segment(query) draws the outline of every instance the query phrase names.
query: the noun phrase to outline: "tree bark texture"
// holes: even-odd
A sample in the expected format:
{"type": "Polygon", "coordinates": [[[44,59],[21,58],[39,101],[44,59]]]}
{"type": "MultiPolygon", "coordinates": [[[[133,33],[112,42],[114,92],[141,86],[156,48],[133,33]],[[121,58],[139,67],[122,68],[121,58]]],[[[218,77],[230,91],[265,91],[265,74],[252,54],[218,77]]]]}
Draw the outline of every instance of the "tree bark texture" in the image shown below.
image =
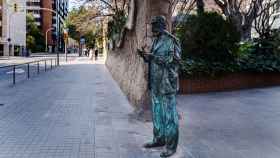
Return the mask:
{"type": "Polygon", "coordinates": [[[145,46],[147,51],[151,46],[152,41],[151,36],[151,28],[150,21],[152,16],[159,15],[163,15],[167,18],[168,24],[168,28],[171,29],[171,5],[169,0],[135,0],[136,11],[135,20],[135,27],[131,30],[127,30],[124,40],[123,46],[109,51],[106,62],[106,65],[111,74],[127,97],[131,104],[137,108],[144,109],[148,109],[150,100],[147,85],[147,80],[148,76],[147,71],[148,67],[138,55],[136,49],[145,46]]]}

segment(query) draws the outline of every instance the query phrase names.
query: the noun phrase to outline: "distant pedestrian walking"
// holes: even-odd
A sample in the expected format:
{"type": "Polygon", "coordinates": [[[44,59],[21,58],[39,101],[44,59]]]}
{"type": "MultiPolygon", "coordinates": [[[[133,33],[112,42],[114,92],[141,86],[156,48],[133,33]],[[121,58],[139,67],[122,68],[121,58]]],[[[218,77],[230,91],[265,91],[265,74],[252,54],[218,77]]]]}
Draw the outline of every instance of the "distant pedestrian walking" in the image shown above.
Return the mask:
{"type": "Polygon", "coordinates": [[[85,52],[85,54],[88,58],[89,56],[89,49],[86,49],[85,52]]]}
{"type": "Polygon", "coordinates": [[[95,60],[98,60],[98,49],[95,49],[95,60]]]}

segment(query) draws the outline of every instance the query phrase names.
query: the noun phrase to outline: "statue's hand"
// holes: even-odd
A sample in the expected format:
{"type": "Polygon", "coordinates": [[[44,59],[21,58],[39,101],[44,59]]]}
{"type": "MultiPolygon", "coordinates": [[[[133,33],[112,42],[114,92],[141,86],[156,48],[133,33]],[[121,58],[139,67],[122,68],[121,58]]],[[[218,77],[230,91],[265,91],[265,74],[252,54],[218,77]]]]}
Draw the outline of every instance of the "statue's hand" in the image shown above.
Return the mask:
{"type": "Polygon", "coordinates": [[[150,59],[151,58],[154,56],[150,53],[143,53],[143,56],[150,59]]]}
{"type": "Polygon", "coordinates": [[[139,56],[144,57],[145,51],[143,47],[140,49],[138,47],[137,51],[138,55],[141,55],[139,56]]]}
{"type": "Polygon", "coordinates": [[[144,58],[145,61],[148,61],[152,59],[153,55],[150,53],[148,53],[146,52],[144,47],[140,48],[142,49],[137,49],[137,51],[138,55],[139,55],[144,58]]]}

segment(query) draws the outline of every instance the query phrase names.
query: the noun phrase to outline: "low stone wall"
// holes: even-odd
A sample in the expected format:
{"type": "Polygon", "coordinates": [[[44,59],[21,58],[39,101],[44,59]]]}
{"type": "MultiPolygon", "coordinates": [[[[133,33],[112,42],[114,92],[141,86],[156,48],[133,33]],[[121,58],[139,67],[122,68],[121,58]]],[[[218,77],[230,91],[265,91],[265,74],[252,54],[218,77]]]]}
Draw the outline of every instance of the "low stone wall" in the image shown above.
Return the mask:
{"type": "Polygon", "coordinates": [[[188,79],[183,79],[185,78],[180,79],[180,94],[202,93],[205,92],[224,91],[228,91],[241,89],[252,88],[280,85],[280,73],[236,73],[232,74],[224,75],[223,76],[215,78],[210,78],[188,79]]]}

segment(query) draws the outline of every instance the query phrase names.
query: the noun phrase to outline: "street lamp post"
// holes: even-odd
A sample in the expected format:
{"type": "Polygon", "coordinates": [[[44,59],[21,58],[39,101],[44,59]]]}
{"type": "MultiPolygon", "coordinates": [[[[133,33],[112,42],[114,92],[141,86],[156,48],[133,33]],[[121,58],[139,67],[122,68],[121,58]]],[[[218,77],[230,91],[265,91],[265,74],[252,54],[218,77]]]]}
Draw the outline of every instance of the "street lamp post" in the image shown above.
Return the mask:
{"type": "Polygon", "coordinates": [[[7,39],[8,43],[8,51],[10,57],[11,55],[11,38],[9,38],[7,39]]]}
{"type": "Polygon", "coordinates": [[[9,56],[11,56],[11,51],[12,47],[11,42],[12,38],[11,40],[11,22],[12,20],[11,19],[14,13],[15,12],[13,12],[9,14],[8,25],[9,25],[8,28],[9,32],[8,30],[8,36],[9,36],[7,40],[8,42],[8,46],[9,56]]]}
{"type": "Polygon", "coordinates": [[[9,15],[9,36],[8,34],[9,38],[7,39],[8,41],[8,46],[9,56],[11,56],[11,36],[10,32],[11,28],[11,18],[13,14],[13,13],[9,15]]]}
{"type": "Polygon", "coordinates": [[[65,59],[67,63],[67,49],[68,35],[68,30],[66,29],[64,29],[63,35],[64,41],[64,45],[65,59]]]}
{"type": "Polygon", "coordinates": [[[49,31],[53,30],[55,28],[50,28],[46,31],[45,36],[45,51],[48,52],[48,46],[47,39],[48,35],[47,37],[49,31]]]}
{"type": "MultiPolygon", "coordinates": [[[[55,10],[47,8],[34,8],[35,9],[47,11],[54,13],[58,16],[59,16],[60,19],[61,17],[63,24],[64,22],[63,18],[55,11],[55,10]]],[[[59,53],[56,47],[57,59],[57,65],[59,65],[59,53]]],[[[32,7],[28,7],[31,9],[34,9],[32,7]]],[[[57,41],[58,43],[58,40],[57,41]]]]}

